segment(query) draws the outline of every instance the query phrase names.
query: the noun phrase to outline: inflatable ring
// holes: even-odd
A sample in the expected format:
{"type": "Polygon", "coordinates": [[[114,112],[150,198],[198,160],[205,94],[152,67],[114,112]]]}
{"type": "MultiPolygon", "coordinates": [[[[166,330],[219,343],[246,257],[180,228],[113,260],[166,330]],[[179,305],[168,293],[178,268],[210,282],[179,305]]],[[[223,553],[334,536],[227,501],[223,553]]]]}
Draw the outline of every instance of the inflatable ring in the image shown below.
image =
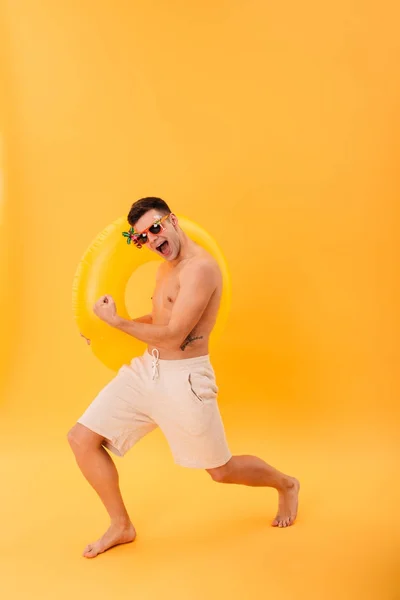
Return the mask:
{"type": "MultiPolygon", "coordinates": [[[[94,304],[102,295],[109,294],[114,297],[119,315],[127,319],[138,318],[139,314],[129,315],[126,305],[125,296],[127,284],[135,270],[149,261],[162,261],[153,253],[144,247],[140,252],[134,246],[129,246],[122,234],[127,228],[126,218],[121,217],[106,227],[92,242],[79,262],[73,282],[73,316],[82,336],[90,342],[90,347],[94,354],[101,362],[114,371],[118,370],[122,365],[130,363],[133,357],[143,354],[146,344],[110,326],[97,317],[93,311],[94,304]]],[[[221,250],[210,234],[194,222],[180,215],[178,224],[188,236],[212,255],[219,265],[223,279],[223,289],[220,307],[216,323],[210,338],[210,346],[219,337],[226,323],[230,307],[231,291],[230,277],[226,261],[221,250]]]]}

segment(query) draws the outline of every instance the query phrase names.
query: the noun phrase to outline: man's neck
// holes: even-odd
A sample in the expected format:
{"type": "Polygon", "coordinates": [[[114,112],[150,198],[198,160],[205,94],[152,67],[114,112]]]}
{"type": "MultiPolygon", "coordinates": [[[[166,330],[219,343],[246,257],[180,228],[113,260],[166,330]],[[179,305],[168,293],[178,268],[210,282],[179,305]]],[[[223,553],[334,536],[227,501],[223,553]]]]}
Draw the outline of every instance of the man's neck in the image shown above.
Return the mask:
{"type": "Polygon", "coordinates": [[[196,248],[194,243],[181,229],[179,233],[180,241],[180,252],[176,259],[169,263],[174,267],[184,261],[189,259],[193,257],[196,251],[196,248]]]}

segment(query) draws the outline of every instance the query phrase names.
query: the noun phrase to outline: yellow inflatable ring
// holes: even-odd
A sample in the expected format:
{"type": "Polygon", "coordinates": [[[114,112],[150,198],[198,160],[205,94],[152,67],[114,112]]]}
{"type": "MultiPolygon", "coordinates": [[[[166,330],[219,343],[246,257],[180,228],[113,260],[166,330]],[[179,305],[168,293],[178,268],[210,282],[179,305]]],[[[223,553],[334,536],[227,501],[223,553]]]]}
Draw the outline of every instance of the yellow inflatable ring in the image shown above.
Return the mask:
{"type": "MultiPolygon", "coordinates": [[[[73,315],[81,334],[90,341],[90,347],[97,358],[113,371],[117,371],[122,365],[130,363],[133,357],[140,355],[145,351],[146,345],[138,340],[104,323],[93,313],[93,305],[102,295],[109,294],[114,297],[119,315],[125,318],[136,318],[143,315],[129,315],[125,301],[125,292],[127,284],[134,271],[143,264],[153,260],[160,260],[145,247],[139,251],[132,245],[128,245],[122,234],[127,228],[126,218],[121,217],[109,225],[93,240],[80,261],[76,271],[73,283],[73,315]]],[[[226,261],[221,250],[210,234],[197,224],[185,217],[178,216],[180,226],[187,235],[211,254],[219,264],[223,278],[223,290],[220,308],[216,324],[210,339],[211,346],[219,336],[226,323],[230,307],[231,297],[231,288],[230,277],[226,261]]]]}

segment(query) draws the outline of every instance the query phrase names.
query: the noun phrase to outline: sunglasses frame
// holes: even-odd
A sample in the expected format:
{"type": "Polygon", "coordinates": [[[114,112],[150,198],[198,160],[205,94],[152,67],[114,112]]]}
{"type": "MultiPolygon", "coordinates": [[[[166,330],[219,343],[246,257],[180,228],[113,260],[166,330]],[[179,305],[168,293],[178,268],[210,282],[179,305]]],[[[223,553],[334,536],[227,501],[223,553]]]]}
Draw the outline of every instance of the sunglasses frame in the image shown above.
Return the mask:
{"type": "Polygon", "coordinates": [[[149,230],[156,225],[161,225],[161,232],[166,228],[161,224],[172,214],[170,213],[160,218],[158,218],[147,228],[141,232],[136,232],[132,226],[128,232],[123,232],[122,235],[127,238],[127,242],[128,246],[132,241],[138,249],[141,249],[143,245],[147,244],[148,240],[148,232],[153,233],[149,230]],[[146,241],[140,242],[139,238],[145,234],[147,238],[146,241]]]}

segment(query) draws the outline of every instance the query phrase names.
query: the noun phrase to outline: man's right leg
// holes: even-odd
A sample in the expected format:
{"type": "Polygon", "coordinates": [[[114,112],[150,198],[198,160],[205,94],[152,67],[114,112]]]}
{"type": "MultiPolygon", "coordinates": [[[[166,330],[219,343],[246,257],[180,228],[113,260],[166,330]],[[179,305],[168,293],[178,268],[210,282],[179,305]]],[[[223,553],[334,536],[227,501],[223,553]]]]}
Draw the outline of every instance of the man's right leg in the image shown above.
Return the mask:
{"type": "Polygon", "coordinates": [[[134,541],[136,532],[125,507],[120,490],[118,472],[109,454],[102,445],[104,438],[78,422],[68,433],[68,441],[74,453],[77,463],[86,479],[98,494],[106,509],[111,519],[111,525],[104,535],[97,541],[87,546],[84,551],[83,555],[88,558],[92,558],[113,546],[134,541]]]}

